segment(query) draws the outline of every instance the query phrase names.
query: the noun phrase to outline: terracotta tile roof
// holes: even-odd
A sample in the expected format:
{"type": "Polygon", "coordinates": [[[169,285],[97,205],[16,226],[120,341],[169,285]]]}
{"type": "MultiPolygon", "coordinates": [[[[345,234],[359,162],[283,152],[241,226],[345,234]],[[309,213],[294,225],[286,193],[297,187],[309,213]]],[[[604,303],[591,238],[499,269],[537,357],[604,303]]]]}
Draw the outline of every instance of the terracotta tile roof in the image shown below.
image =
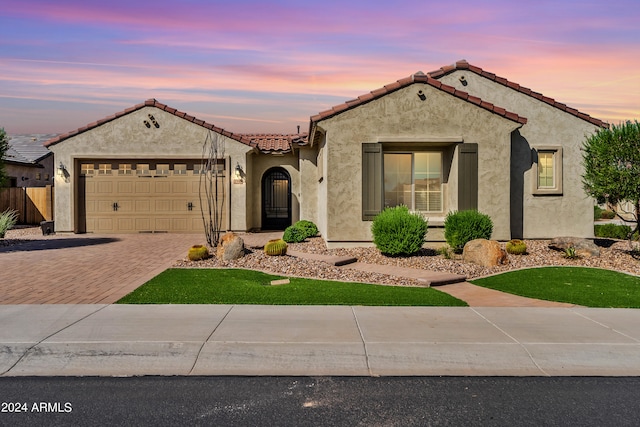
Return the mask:
{"type": "Polygon", "coordinates": [[[609,124],[601,120],[592,117],[575,109],[571,108],[564,104],[556,101],[552,98],[547,97],[530,89],[486,71],[479,67],[471,65],[465,60],[461,60],[452,65],[444,66],[437,70],[427,73],[432,78],[437,79],[458,70],[467,70],[493,81],[530,96],[555,107],[561,110],[580,118],[600,127],[608,128],[609,124]]]}
{"type": "Polygon", "coordinates": [[[419,71],[410,76],[384,86],[383,88],[376,89],[353,100],[340,104],[311,117],[311,127],[317,122],[334,116],[344,111],[366,103],[390,93],[415,83],[425,83],[431,86],[448,93],[458,98],[476,105],[493,113],[522,124],[527,124],[527,119],[515,113],[507,111],[490,103],[484,101],[465,92],[448,85],[444,84],[436,79],[419,71]]]}
{"type": "Polygon", "coordinates": [[[250,140],[255,143],[260,151],[264,153],[274,153],[282,154],[290,152],[294,145],[303,146],[307,144],[307,133],[301,134],[243,134],[242,136],[250,140]]]}
{"type": "Polygon", "coordinates": [[[92,129],[145,107],[155,107],[188,121],[192,122],[198,125],[252,147],[257,147],[256,143],[247,138],[239,134],[235,134],[218,127],[177,110],[159,102],[155,99],[149,99],[144,102],[102,119],[75,130],[50,139],[43,144],[47,147],[56,144],[64,140],[92,129]]]}

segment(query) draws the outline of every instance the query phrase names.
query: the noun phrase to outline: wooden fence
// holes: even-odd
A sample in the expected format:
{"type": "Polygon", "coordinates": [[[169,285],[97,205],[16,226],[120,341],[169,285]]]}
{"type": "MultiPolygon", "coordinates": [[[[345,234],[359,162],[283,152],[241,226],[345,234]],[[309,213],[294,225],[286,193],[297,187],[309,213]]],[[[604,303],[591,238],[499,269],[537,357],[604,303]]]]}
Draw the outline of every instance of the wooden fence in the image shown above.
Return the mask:
{"type": "Polygon", "coordinates": [[[52,186],[44,187],[29,187],[25,188],[17,187],[0,189],[0,212],[11,209],[19,212],[19,223],[24,224],[34,224],[36,225],[45,220],[49,221],[53,219],[53,198],[54,190],[52,186]]]}

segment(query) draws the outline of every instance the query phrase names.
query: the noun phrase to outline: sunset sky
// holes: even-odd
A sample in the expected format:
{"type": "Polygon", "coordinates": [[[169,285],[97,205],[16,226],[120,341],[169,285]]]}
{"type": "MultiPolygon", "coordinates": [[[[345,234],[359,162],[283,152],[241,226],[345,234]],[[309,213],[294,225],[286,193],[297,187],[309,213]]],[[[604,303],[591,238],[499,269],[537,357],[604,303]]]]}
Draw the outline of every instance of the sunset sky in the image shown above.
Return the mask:
{"type": "Polygon", "coordinates": [[[297,124],[306,131],[310,116],[420,70],[428,72],[462,59],[610,123],[640,118],[640,8],[637,0],[539,0],[535,1],[491,0],[414,1],[340,0],[307,1],[301,0],[248,1],[172,0],[3,0],[0,6],[0,125],[10,134],[67,132],[152,98],[233,132],[295,132],[297,124]]]}

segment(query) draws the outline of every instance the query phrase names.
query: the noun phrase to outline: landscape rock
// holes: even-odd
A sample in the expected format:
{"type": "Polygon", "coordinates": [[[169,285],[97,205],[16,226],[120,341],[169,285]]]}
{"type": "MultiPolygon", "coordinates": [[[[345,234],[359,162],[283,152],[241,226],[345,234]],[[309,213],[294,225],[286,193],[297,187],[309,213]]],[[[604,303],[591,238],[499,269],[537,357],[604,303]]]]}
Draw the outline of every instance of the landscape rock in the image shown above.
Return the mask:
{"type": "Polygon", "coordinates": [[[229,261],[239,259],[245,255],[244,240],[232,231],[222,236],[216,251],[216,259],[223,261],[229,261]]]}
{"type": "Polygon", "coordinates": [[[571,237],[556,237],[551,240],[548,246],[551,249],[564,252],[569,247],[573,247],[575,250],[577,255],[583,257],[600,257],[600,248],[591,240],[585,238],[571,237]]]}
{"type": "Polygon", "coordinates": [[[491,267],[508,263],[507,253],[502,249],[497,241],[482,239],[475,239],[464,245],[462,258],[464,262],[474,263],[475,264],[486,267],[491,267]]]}

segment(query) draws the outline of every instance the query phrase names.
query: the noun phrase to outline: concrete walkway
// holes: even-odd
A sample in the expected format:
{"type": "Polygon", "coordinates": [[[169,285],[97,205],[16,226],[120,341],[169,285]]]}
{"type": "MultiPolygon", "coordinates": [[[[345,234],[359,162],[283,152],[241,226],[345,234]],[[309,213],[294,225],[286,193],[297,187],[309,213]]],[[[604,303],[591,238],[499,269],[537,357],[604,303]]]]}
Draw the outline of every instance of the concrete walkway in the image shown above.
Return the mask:
{"type": "Polygon", "coordinates": [[[211,375],[326,375],[383,376],[411,375],[430,376],[450,375],[513,376],[640,376],[640,310],[571,308],[408,307],[171,305],[5,305],[0,307],[0,376],[54,376],[211,375]]]}

